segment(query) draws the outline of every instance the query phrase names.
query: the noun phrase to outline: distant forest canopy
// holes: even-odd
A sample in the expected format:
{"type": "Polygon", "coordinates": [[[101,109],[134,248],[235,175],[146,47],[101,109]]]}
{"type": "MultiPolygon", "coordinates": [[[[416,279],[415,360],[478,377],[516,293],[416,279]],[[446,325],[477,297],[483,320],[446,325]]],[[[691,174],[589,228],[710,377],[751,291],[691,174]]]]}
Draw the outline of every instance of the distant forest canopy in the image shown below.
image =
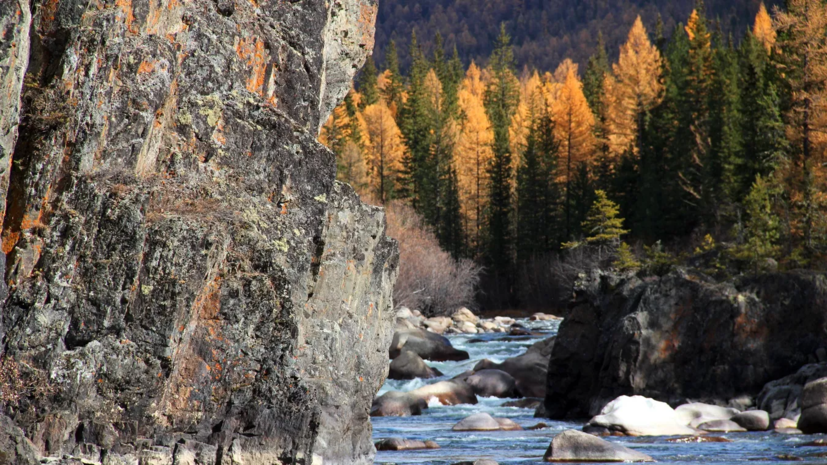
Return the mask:
{"type": "MultiPolygon", "coordinates": [[[[658,17],[663,19],[665,35],[669,35],[678,22],[684,22],[693,8],[693,0],[398,0],[380,0],[374,57],[377,63],[383,63],[386,49],[391,39],[396,41],[402,71],[406,73],[412,61],[409,53],[411,32],[415,30],[424,52],[429,55],[434,51],[434,34],[440,33],[450,54],[455,46],[463,63],[468,64],[473,60],[484,66],[492,51],[502,22],[511,36],[517,68],[552,70],[566,57],[583,67],[596,46],[598,34],[603,33],[610,59],[616,59],[620,45],[625,41],[628,30],[639,14],[649,31],[654,33],[658,17]]],[[[712,29],[716,29],[718,20],[722,31],[740,41],[758,10],[761,0],[708,0],[706,6],[712,29]]],[[[770,12],[775,5],[782,5],[784,0],[766,0],[766,5],[770,12]]]]}
{"type": "Polygon", "coordinates": [[[517,67],[507,27],[501,27],[486,66],[464,65],[460,57],[438,46],[428,55],[414,42],[410,71],[402,74],[392,46],[382,67],[369,60],[357,84],[323,127],[320,139],[336,153],[339,177],[379,204],[402,202],[410,206],[434,234],[441,247],[457,259],[468,258],[485,268],[481,286],[488,298],[500,296],[488,309],[549,300],[547,286],[590,268],[647,269],[659,274],[682,261],[704,262],[711,274],[724,276],[780,268],[827,268],[827,0],[790,0],[772,15],[760,7],[751,29],[737,45],[713,28],[702,0],[695,1],[696,8],[675,26],[668,40],[647,29],[640,18],[633,20],[616,60],[610,60],[605,47],[596,47],[583,67],[566,58],[548,70],[524,72],[517,67]]]}

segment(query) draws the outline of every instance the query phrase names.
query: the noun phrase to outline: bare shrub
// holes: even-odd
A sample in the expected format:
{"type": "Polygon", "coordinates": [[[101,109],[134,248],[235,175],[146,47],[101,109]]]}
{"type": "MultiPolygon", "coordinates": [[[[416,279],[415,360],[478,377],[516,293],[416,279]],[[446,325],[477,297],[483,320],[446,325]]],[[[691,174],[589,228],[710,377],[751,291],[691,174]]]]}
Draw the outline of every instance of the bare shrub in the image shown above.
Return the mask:
{"type": "Polygon", "coordinates": [[[455,260],[439,246],[438,240],[419,215],[410,206],[395,202],[386,206],[388,225],[388,235],[399,241],[400,255],[400,269],[393,296],[395,304],[419,310],[425,315],[448,315],[463,306],[473,308],[476,289],[479,282],[480,267],[470,260],[455,260]]]}

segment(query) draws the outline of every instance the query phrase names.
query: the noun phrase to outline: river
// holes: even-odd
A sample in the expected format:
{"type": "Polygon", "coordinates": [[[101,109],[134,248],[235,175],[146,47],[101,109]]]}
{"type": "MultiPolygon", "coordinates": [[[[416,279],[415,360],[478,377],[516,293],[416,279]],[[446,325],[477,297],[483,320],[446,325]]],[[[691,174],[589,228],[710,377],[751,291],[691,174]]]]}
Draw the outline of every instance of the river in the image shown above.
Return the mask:
{"type": "MultiPolygon", "coordinates": [[[[379,451],[374,462],[381,464],[452,464],[458,462],[485,458],[494,460],[502,464],[521,464],[542,463],[542,458],[553,436],[567,429],[581,429],[584,423],[565,422],[533,418],[534,410],[501,406],[512,399],[479,398],[479,404],[454,406],[430,405],[421,416],[372,418],[375,441],[391,437],[436,441],[441,449],[414,451],[379,451]],[[495,417],[509,418],[525,428],[544,421],[550,428],[531,431],[454,432],[450,429],[463,418],[476,412],[486,412],[495,417]]],[[[792,436],[768,432],[762,433],[715,434],[733,441],[729,443],[669,443],[666,437],[606,438],[650,455],[659,463],[690,464],[738,464],[757,462],[800,464],[827,464],[827,447],[803,447],[802,444],[815,440],[818,436],[792,436]]],[[[388,380],[377,395],[393,390],[407,391],[453,377],[472,368],[480,360],[487,358],[497,363],[525,352],[526,348],[541,339],[555,335],[559,325],[557,321],[537,322],[518,320],[522,325],[544,334],[530,338],[506,336],[498,333],[477,335],[448,335],[454,347],[469,352],[470,360],[459,362],[427,362],[446,374],[442,378],[406,381],[388,380]]]]}

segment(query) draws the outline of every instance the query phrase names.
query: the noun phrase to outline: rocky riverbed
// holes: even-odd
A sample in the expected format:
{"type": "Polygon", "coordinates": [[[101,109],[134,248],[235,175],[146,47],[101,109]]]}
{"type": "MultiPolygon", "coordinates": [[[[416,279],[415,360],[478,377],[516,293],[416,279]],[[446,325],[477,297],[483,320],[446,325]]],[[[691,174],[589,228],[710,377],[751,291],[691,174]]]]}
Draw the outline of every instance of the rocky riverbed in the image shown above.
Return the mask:
{"type": "MultiPolygon", "coordinates": [[[[531,399],[476,396],[477,404],[443,405],[433,398],[419,415],[374,417],[374,442],[380,442],[394,437],[422,442],[433,441],[440,448],[400,451],[380,450],[376,457],[376,463],[397,464],[451,464],[486,459],[502,464],[541,463],[553,438],[568,430],[583,430],[586,421],[560,421],[535,417],[535,403],[531,399]],[[515,422],[523,430],[455,431],[454,427],[465,418],[478,413],[486,413],[495,418],[504,418],[515,422]]],[[[650,457],[658,462],[681,464],[731,464],[756,462],[817,464],[827,462],[827,447],[806,444],[819,444],[820,435],[783,434],[796,431],[781,431],[715,433],[709,432],[677,436],[603,437],[608,443],[625,446],[650,457]]],[[[478,365],[482,359],[499,364],[524,354],[534,345],[556,335],[560,322],[555,320],[537,321],[522,319],[514,322],[531,332],[529,336],[510,336],[507,332],[478,334],[446,334],[455,350],[467,352],[468,359],[424,363],[444,374],[431,379],[388,380],[379,392],[379,397],[393,391],[410,392],[453,379],[478,365]]],[[[810,368],[798,376],[770,386],[763,397],[775,397],[777,406],[779,397],[796,390],[796,383],[818,375],[819,369],[810,368]]]]}

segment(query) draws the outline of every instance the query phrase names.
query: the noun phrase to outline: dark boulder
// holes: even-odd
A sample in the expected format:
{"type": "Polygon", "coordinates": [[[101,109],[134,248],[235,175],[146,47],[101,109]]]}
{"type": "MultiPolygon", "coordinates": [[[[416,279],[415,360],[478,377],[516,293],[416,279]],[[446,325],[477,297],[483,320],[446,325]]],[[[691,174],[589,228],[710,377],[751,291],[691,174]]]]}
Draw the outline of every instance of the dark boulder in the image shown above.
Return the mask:
{"type": "Polygon", "coordinates": [[[800,400],[802,410],[801,415],[798,421],[797,428],[806,434],[827,433],[827,377],[808,382],[803,388],[800,400]]]}
{"type": "Polygon", "coordinates": [[[547,365],[555,343],[555,336],[537,342],[529,347],[524,354],[507,359],[502,363],[498,364],[486,359],[477,363],[474,368],[475,372],[492,369],[499,370],[507,373],[515,379],[517,391],[523,396],[530,397],[544,397],[546,393],[547,375],[547,365]]]}
{"type": "Polygon", "coordinates": [[[555,436],[544,456],[544,461],[549,462],[654,462],[650,456],[626,447],[612,443],[587,433],[574,430],[568,430],[555,436]]]}
{"type": "Polygon", "coordinates": [[[429,407],[427,401],[409,393],[405,393],[396,391],[390,391],[375,399],[370,411],[370,416],[378,417],[393,416],[397,416],[402,417],[406,416],[421,415],[423,410],[429,407]]]}
{"type": "Polygon", "coordinates": [[[803,366],[795,373],[767,383],[758,395],[756,401],[758,408],[768,412],[772,421],[783,419],[796,420],[801,413],[800,398],[803,389],[806,384],[820,378],[827,377],[827,363],[818,363],[803,366]]]}
{"type": "Polygon", "coordinates": [[[555,419],[591,417],[610,401],[621,395],[640,395],[678,405],[691,398],[725,404],[731,399],[745,395],[755,396],[765,385],[816,359],[816,353],[827,344],[823,336],[827,323],[827,279],[823,273],[799,271],[741,278],[729,283],[716,283],[700,274],[679,270],[663,277],[642,279],[593,272],[579,281],[569,315],[561,324],[548,367],[545,415],[555,419]]]}
{"type": "Polygon", "coordinates": [[[749,431],[767,431],[770,427],[770,418],[768,413],[762,410],[752,410],[750,411],[742,412],[732,417],[731,420],[739,425],[749,431]]]}
{"type": "Polygon", "coordinates": [[[516,381],[511,375],[503,371],[494,369],[488,369],[475,372],[464,380],[473,390],[476,395],[484,397],[490,397],[509,398],[520,397],[519,392],[516,388],[516,381]]]}
{"type": "Polygon", "coordinates": [[[440,371],[427,365],[417,354],[408,350],[403,350],[399,356],[391,361],[388,378],[396,380],[406,380],[418,378],[427,379],[443,376],[440,371]]]}
{"type": "Polygon", "coordinates": [[[435,333],[420,329],[406,329],[395,332],[389,350],[390,359],[394,359],[401,355],[404,350],[410,351],[416,354],[424,360],[437,361],[460,361],[469,359],[469,353],[455,349],[447,338],[435,333]]]}
{"type": "Polygon", "coordinates": [[[378,451],[405,451],[414,450],[435,449],[439,449],[438,444],[433,441],[425,441],[406,439],[395,437],[393,438],[387,438],[379,441],[374,445],[378,451]]]}

